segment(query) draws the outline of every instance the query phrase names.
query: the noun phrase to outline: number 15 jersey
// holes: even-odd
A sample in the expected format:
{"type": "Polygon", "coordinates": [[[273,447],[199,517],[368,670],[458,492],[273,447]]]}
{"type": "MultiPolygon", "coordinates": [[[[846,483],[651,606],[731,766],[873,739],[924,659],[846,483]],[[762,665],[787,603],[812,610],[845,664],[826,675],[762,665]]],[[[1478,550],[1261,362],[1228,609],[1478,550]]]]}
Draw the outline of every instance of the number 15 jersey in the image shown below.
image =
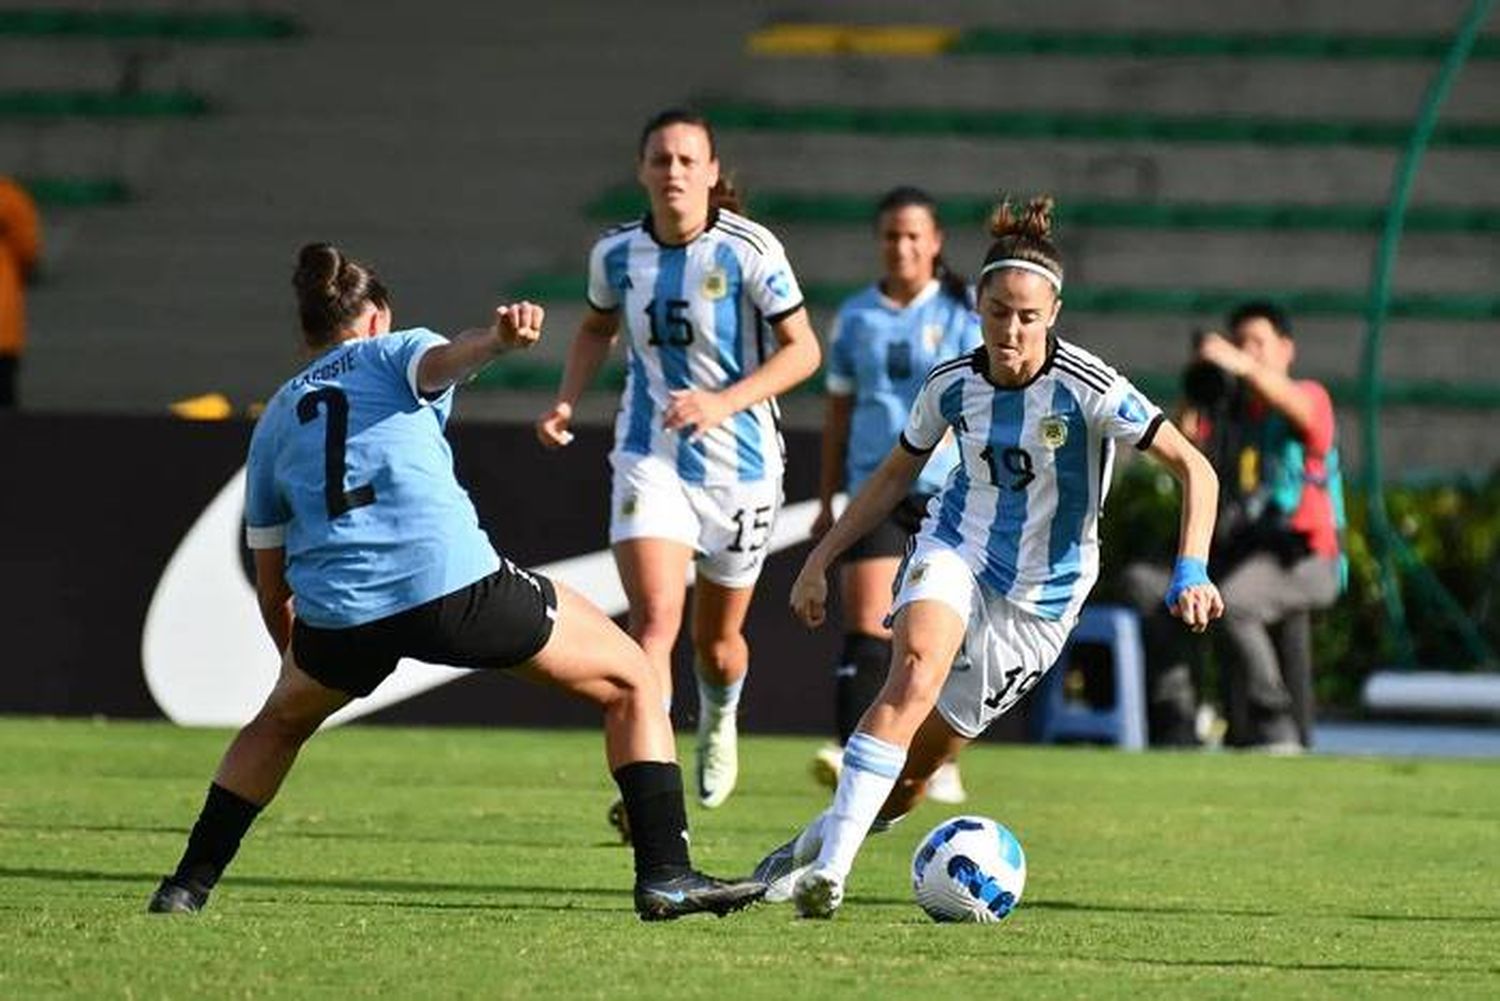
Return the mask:
{"type": "Polygon", "coordinates": [[[1068,342],[1049,338],[1047,361],[1025,386],[1003,387],[990,382],[985,348],[935,367],[920,390],[901,440],[902,447],[919,454],[932,450],[951,426],[959,445],[960,462],[929,507],[918,536],[956,551],[981,583],[1028,612],[1052,621],[1073,619],[1098,576],[1098,520],[1111,477],[1114,440],[1122,439],[1143,450],[1149,447],[1164,416],[1129,381],[1092,354],[1068,342]]]}
{"type": "Polygon", "coordinates": [[[453,389],[427,399],[417,389],[416,372],[423,353],[447,339],[421,328],[346,342],[323,353],[273,395],[253,432],[247,464],[245,519],[248,545],[254,549],[285,547],[287,580],[293,590],[295,616],[318,628],[348,628],[401,612],[463,588],[498,569],[500,563],[469,498],[454,476],[452,453],[442,432],[452,405],[453,389]]]}
{"type": "Polygon", "coordinates": [[[703,233],[684,245],[661,244],[652,232],[650,218],[607,231],[595,244],[589,258],[588,302],[599,312],[618,312],[628,337],[626,385],[615,429],[615,450],[638,455],[654,454],[670,461],[684,483],[715,486],[780,477],[784,466],[774,400],[769,399],[733,415],[696,442],[689,433],[665,430],[662,418],[675,389],[719,391],[755,372],[777,346],[768,326],[800,309],[803,297],[780,242],[764,227],[728,210],[716,210],[703,233]]]}

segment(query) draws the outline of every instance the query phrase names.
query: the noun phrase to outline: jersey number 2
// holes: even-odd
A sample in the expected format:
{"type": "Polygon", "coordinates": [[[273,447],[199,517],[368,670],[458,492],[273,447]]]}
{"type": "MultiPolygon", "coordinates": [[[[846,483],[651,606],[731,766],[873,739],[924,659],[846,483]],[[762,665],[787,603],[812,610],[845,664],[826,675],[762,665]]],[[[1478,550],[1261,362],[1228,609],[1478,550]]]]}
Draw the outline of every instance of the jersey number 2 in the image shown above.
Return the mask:
{"type": "Polygon", "coordinates": [[[376,499],[373,485],[368,484],[344,490],[349,407],[346,395],[338,388],[326,387],[307,394],[300,399],[297,406],[297,413],[300,423],[307,424],[317,419],[320,406],[326,409],[327,416],[325,436],[325,496],[329,519],[334,520],[351,509],[372,504],[376,499]]]}

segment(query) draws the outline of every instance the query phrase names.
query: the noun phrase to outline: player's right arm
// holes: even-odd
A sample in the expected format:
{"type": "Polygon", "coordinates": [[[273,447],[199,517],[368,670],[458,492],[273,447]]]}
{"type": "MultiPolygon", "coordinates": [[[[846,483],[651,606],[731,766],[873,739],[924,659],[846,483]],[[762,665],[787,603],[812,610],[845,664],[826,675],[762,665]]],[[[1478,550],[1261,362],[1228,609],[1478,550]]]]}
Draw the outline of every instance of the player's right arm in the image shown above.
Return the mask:
{"type": "Polygon", "coordinates": [[[574,405],[597,374],[612,349],[620,323],[619,310],[600,310],[591,306],[581,324],[568,353],[561,383],[553,406],[538,419],[535,426],[538,439],[544,447],[555,449],[569,444],[573,439],[570,427],[574,405]]]}
{"type": "Polygon", "coordinates": [[[254,549],[257,599],[262,620],[277,650],[284,653],[290,644],[293,618],[292,605],[292,592],[285,575],[285,547],[254,549]]]}

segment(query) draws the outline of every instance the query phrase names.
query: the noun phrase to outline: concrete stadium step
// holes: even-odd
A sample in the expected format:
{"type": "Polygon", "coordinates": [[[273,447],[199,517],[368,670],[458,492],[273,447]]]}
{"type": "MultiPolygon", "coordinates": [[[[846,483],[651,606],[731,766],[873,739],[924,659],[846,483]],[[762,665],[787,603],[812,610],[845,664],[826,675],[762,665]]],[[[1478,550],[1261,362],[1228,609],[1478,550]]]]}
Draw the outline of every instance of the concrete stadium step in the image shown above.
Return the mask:
{"type": "Polygon", "coordinates": [[[1197,3],[1180,0],[1071,0],[1063,5],[1053,0],[1007,0],[1002,5],[989,0],[929,0],[921,5],[920,16],[915,16],[910,0],[786,0],[767,6],[766,23],[791,21],[875,24],[920,22],[960,27],[981,26],[1026,32],[1075,29],[1086,24],[1091,31],[1146,32],[1271,32],[1285,29],[1299,32],[1408,34],[1419,33],[1451,34],[1468,7],[1468,0],[1434,0],[1416,5],[1403,0],[1362,0],[1355,6],[1344,0],[1216,0],[1212,3],[1197,3]]]}
{"type": "MultiPolygon", "coordinates": [[[[1371,204],[1160,202],[1128,200],[1059,203],[1053,216],[1060,226],[1071,227],[1148,229],[1379,232],[1384,225],[1385,205],[1371,204]]],[[[870,227],[875,208],[883,192],[856,194],[827,194],[815,191],[755,190],[748,192],[748,213],[771,227],[790,224],[870,227]]],[[[1500,207],[1448,205],[1416,205],[1409,208],[1403,224],[1407,232],[1481,233],[1500,232],[1500,207]]],[[[638,185],[611,187],[584,206],[587,216],[604,224],[644,213],[647,201],[638,185]]],[[[948,228],[985,224],[995,204],[995,195],[949,195],[939,199],[938,212],[948,228]]]]}
{"type": "Polygon", "coordinates": [[[36,7],[0,10],[0,41],[16,38],[42,38],[54,41],[82,39],[136,40],[147,39],[191,43],[255,40],[276,40],[296,37],[301,31],[299,22],[291,15],[247,9],[203,10],[164,10],[160,9],[110,10],[80,9],[70,4],[64,7],[36,7]]]}
{"type": "MultiPolygon", "coordinates": [[[[874,131],[895,133],[904,128],[930,133],[942,127],[941,116],[954,115],[951,128],[998,134],[1108,135],[1173,128],[1161,137],[1214,142],[1217,130],[1240,126],[1264,132],[1270,142],[1337,142],[1374,114],[1405,129],[1415,115],[1435,71],[1434,65],[1409,61],[1368,63],[1292,62],[1271,67],[1255,61],[1215,59],[1144,59],[1109,57],[1082,60],[1049,56],[1029,56],[1012,60],[762,59],[740,87],[733,106],[739,116],[753,117],[745,105],[769,105],[778,112],[755,108],[754,117],[806,129],[804,103],[812,96],[838,105],[818,110],[827,127],[850,128],[843,120],[861,114],[860,124],[874,131]],[[1213,116],[1195,125],[1165,122],[1172,116],[1213,116]],[[1288,118],[1328,120],[1294,131],[1288,118]],[[1090,114],[1110,113],[1104,122],[1082,118],[1090,114]],[[1268,118],[1266,123],[1240,121],[1257,116],[1268,118]]],[[[1442,122],[1482,122],[1495,116],[1500,85],[1500,61],[1466,65],[1443,108],[1442,122]]],[[[733,120],[719,107],[726,126],[733,120]]]]}
{"type": "Polygon", "coordinates": [[[102,120],[72,119],[66,120],[0,121],[0,171],[32,177],[89,178],[106,177],[133,188],[142,187],[148,172],[148,167],[168,136],[184,123],[173,119],[141,120],[118,119],[102,120]]]}
{"type": "MultiPolygon", "coordinates": [[[[957,27],[904,23],[882,24],[784,21],[757,30],[747,42],[750,52],[765,56],[833,57],[838,56],[941,56],[972,57],[1058,56],[1082,59],[1105,57],[1160,58],[1371,60],[1435,60],[1443,57],[1452,41],[1448,35],[1372,34],[1273,30],[1248,32],[1151,30],[1147,31],[1039,30],[977,26],[957,27]]],[[[1479,38],[1471,58],[1479,60],[1500,58],[1500,37],[1479,38]]]]}
{"type": "MultiPolygon", "coordinates": [[[[839,103],[797,104],[734,100],[706,101],[702,108],[720,131],[761,131],[782,134],[811,133],[853,134],[923,138],[941,136],[988,137],[998,142],[1031,139],[1078,141],[1153,142],[1167,144],[1210,143],[1245,143],[1269,146],[1314,146],[1403,147],[1410,130],[1410,119],[1361,117],[1309,118],[1274,116],[1199,114],[1164,114],[1116,111],[1073,112],[1029,109],[965,108],[839,103]]],[[[1432,146],[1486,149],[1500,148],[1500,122],[1459,122],[1444,120],[1433,127],[1432,146]]]]}
{"type": "MultiPolygon", "coordinates": [[[[1061,200],[1123,199],[1193,201],[1385,202],[1400,151],[1393,149],[1342,147],[1275,148],[1250,144],[1207,145],[1136,142],[1010,140],[994,141],[955,137],[907,138],[819,134],[727,133],[721,140],[721,160],[753,197],[755,190],[812,187],[831,193],[858,193],[915,183],[939,194],[992,190],[1053,192],[1061,200]]],[[[1414,202],[1500,206],[1500,171],[1495,170],[1493,152],[1439,148],[1428,151],[1414,187],[1414,202]]]]}
{"type": "Polygon", "coordinates": [[[61,43],[54,40],[9,40],[0,34],[0,95],[9,92],[96,92],[116,94],[187,92],[212,93],[223,81],[223,67],[227,58],[231,58],[235,46],[191,47],[157,41],[110,42],[89,38],[61,43]]]}

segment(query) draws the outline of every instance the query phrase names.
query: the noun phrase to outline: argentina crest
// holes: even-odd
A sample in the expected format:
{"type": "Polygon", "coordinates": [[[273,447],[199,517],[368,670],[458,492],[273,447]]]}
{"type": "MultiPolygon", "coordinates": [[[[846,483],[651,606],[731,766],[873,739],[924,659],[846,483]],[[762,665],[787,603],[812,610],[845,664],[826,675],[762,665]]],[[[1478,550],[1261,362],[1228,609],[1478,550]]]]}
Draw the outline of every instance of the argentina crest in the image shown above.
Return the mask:
{"type": "Polygon", "coordinates": [[[1065,416],[1053,414],[1043,417],[1038,424],[1039,433],[1043,444],[1048,448],[1054,450],[1060,448],[1066,443],[1068,436],[1068,421],[1065,416]]]}
{"type": "Polygon", "coordinates": [[[728,276],[722,268],[715,268],[705,273],[701,285],[702,294],[707,298],[714,300],[723,299],[728,292],[728,276]]]}

